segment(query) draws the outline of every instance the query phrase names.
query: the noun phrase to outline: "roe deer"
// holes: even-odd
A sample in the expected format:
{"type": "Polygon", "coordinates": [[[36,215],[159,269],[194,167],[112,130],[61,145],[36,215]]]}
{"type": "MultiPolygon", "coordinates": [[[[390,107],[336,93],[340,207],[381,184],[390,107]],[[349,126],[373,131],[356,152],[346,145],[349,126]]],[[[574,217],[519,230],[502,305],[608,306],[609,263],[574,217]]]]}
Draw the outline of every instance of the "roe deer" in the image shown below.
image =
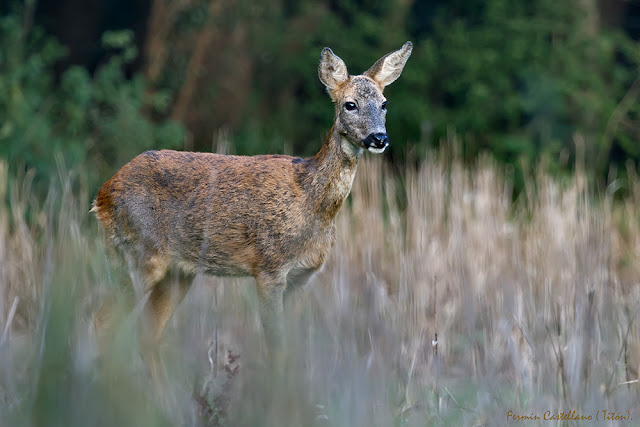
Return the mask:
{"type": "MultiPolygon", "coordinates": [[[[381,154],[389,144],[385,126],[386,104],[383,89],[399,77],[412,51],[412,42],[406,42],[402,48],[383,57],[362,75],[350,76],[344,62],[327,47],[322,50],[317,73],[335,105],[335,119],[329,135],[318,153],[306,159],[280,155],[239,156],[161,150],[142,153],[124,166],[101,187],[92,208],[105,230],[108,242],[127,262],[143,293],[148,294],[145,309],[150,329],[145,332],[150,344],[157,343],[172,313],[190,287],[193,277],[199,272],[222,276],[253,276],[256,280],[260,315],[269,348],[281,345],[283,337],[283,298],[294,288],[306,282],[323,264],[335,240],[335,216],[351,189],[358,162],[364,150],[381,154]]],[[[96,316],[95,325],[99,333],[110,321],[109,304],[105,303],[96,316]]]]}

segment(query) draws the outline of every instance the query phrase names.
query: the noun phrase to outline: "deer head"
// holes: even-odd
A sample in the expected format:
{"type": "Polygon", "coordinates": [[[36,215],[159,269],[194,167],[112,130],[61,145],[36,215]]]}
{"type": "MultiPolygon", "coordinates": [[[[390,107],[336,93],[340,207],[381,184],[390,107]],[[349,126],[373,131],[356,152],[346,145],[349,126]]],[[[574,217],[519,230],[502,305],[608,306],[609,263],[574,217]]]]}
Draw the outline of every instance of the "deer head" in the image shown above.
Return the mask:
{"type": "Polygon", "coordinates": [[[328,48],[324,48],[321,54],[318,70],[319,78],[326,88],[335,106],[335,116],[334,129],[341,137],[343,151],[359,156],[364,148],[373,153],[382,153],[388,147],[389,142],[385,126],[387,101],[383,94],[383,89],[399,77],[412,51],[412,42],[406,42],[402,48],[386,55],[380,59],[368,70],[364,74],[356,76],[350,76],[344,62],[328,48]]]}

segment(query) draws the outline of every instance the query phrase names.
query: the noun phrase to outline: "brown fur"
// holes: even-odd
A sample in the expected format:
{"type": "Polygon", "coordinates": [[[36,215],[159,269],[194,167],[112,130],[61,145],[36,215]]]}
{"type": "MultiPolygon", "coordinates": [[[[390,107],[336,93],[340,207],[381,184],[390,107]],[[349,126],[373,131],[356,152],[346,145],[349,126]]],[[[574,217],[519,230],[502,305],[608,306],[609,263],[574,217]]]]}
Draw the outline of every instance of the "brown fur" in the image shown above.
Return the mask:
{"type": "MultiPolygon", "coordinates": [[[[336,105],[336,119],[327,140],[315,156],[307,159],[278,155],[265,155],[249,157],[164,150],[144,152],[123,167],[101,187],[92,209],[104,228],[110,243],[128,264],[142,285],[142,292],[149,293],[146,309],[150,327],[147,338],[151,344],[159,339],[170,316],[189,288],[193,276],[199,272],[222,276],[254,276],[257,286],[261,318],[269,343],[279,343],[282,338],[283,295],[303,283],[323,265],[335,240],[335,217],[350,190],[358,161],[367,144],[367,137],[373,133],[386,135],[382,90],[390,81],[386,74],[378,79],[375,71],[370,70],[362,76],[350,77],[341,59],[325,47],[319,66],[319,75],[336,105]],[[345,102],[357,103],[357,110],[347,111],[345,102]]],[[[399,74],[411,51],[411,44],[407,42],[403,48],[384,57],[394,59],[394,67],[401,65],[393,81],[399,74]]],[[[110,321],[110,306],[106,303],[96,317],[96,328],[100,330],[110,321]]],[[[375,66],[381,69],[385,66],[378,61],[375,66]]]]}

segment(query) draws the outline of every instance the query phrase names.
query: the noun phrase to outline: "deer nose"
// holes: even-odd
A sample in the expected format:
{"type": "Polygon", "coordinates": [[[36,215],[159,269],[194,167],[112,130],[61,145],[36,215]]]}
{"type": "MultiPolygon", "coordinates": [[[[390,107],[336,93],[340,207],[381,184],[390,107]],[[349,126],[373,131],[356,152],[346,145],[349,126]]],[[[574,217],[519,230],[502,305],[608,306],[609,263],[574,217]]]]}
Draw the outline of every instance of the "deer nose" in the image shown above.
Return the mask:
{"type": "Polygon", "coordinates": [[[385,133],[371,133],[365,140],[365,145],[368,150],[375,153],[382,153],[389,143],[388,140],[388,135],[385,133]]]}

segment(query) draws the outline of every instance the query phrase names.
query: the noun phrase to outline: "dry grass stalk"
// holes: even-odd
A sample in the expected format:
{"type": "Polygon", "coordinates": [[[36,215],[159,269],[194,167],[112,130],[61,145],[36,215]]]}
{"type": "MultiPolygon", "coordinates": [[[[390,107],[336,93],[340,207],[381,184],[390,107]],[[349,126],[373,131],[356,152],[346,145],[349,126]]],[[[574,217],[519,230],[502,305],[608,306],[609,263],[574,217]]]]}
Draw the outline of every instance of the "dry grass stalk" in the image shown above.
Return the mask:
{"type": "Polygon", "coordinates": [[[29,419],[41,366],[30,361],[39,352],[43,331],[37,327],[47,305],[46,282],[73,295],[75,319],[63,345],[69,346],[68,389],[84,391],[66,404],[79,420],[102,414],[127,414],[140,425],[163,419],[178,423],[196,422],[188,384],[211,373],[208,351],[215,324],[218,328],[219,347],[241,355],[243,365],[228,392],[228,419],[232,424],[291,425],[422,425],[426,423],[468,425],[504,423],[508,411],[526,415],[575,410],[586,415],[603,408],[640,420],[638,376],[640,371],[640,237],[638,179],[630,169],[630,196],[614,202],[608,194],[596,198],[583,177],[560,181],[540,171],[529,180],[529,197],[512,204],[509,189],[498,168],[486,159],[471,170],[433,155],[421,168],[405,172],[406,207],[402,210],[396,201],[401,187],[381,163],[366,161],[360,165],[350,202],[338,218],[338,239],[331,261],[312,283],[293,300],[288,312],[289,362],[283,376],[270,376],[259,359],[259,329],[251,283],[240,280],[213,279],[217,295],[202,277],[172,321],[163,352],[171,383],[166,393],[176,396],[168,407],[157,407],[140,393],[122,391],[125,386],[138,391],[145,378],[128,374],[141,371],[140,363],[130,364],[137,356],[125,323],[122,334],[125,350],[109,365],[120,382],[113,386],[87,358],[86,329],[101,294],[110,286],[95,227],[86,225],[87,198],[76,198],[72,192],[58,192],[60,210],[46,209],[28,196],[27,185],[0,185],[10,193],[11,206],[0,204],[0,325],[11,328],[0,351],[0,425],[29,419]],[[19,301],[13,322],[10,315],[13,301],[19,301]],[[437,354],[430,343],[437,332],[437,354]]]}

